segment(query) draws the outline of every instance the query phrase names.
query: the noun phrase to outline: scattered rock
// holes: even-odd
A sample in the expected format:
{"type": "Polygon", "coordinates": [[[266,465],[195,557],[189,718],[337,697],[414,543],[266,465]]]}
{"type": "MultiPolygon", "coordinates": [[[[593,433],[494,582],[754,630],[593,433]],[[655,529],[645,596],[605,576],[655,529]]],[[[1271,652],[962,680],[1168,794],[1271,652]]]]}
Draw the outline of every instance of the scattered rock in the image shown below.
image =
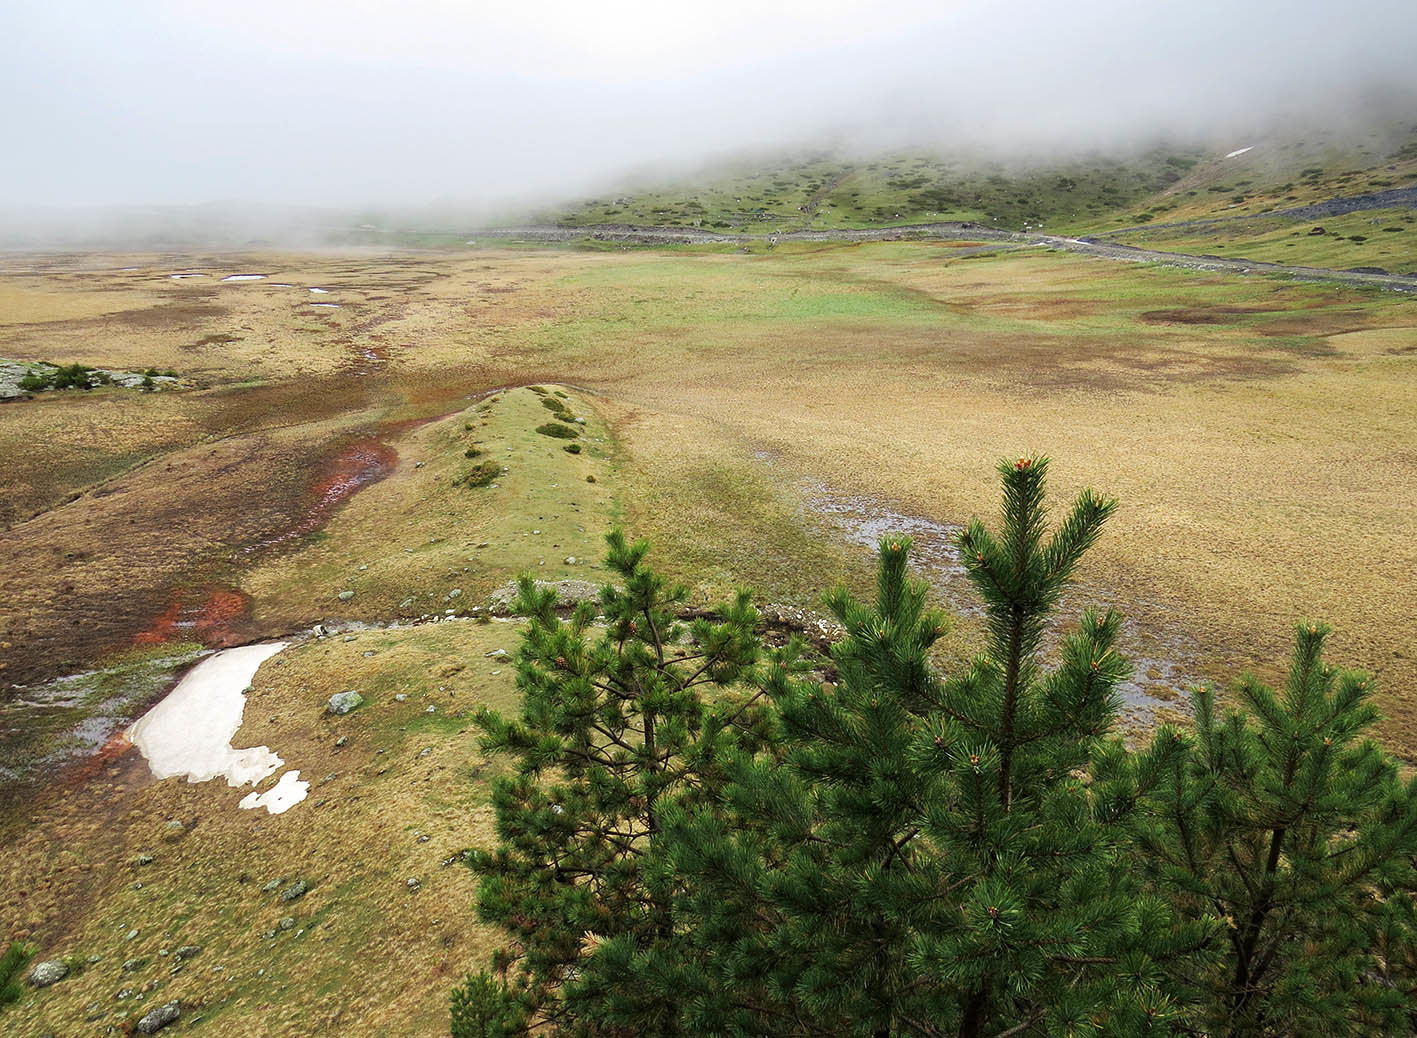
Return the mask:
{"type": "Polygon", "coordinates": [[[131,941],[135,939],[140,935],[140,931],[137,929],[130,929],[127,933],[125,938],[127,941],[131,941]]]}
{"type": "Polygon", "coordinates": [[[149,854],[141,854],[136,860],[136,864],[139,866],[145,866],[150,864],[154,861],[154,857],[149,854]]]}
{"type": "Polygon", "coordinates": [[[280,919],[277,925],[279,930],[284,931],[294,930],[297,924],[295,918],[287,916],[280,919]]]}
{"type": "Polygon", "coordinates": [[[328,712],[335,715],[345,715],[364,704],[364,699],[357,691],[348,690],[332,695],[328,701],[328,712]]]}
{"type": "Polygon", "coordinates": [[[567,565],[576,565],[579,561],[577,557],[573,556],[568,556],[563,559],[563,563],[567,565]]]}
{"type": "Polygon", "coordinates": [[[31,984],[38,988],[47,987],[64,979],[69,974],[69,969],[63,962],[51,960],[36,964],[31,971],[29,978],[31,984]]]}
{"type": "Polygon", "coordinates": [[[197,945],[189,945],[178,947],[174,953],[177,959],[184,961],[189,960],[197,955],[202,951],[202,947],[197,945]]]}
{"type": "Polygon", "coordinates": [[[143,1034],[153,1034],[178,1020],[181,1014],[180,1005],[176,1002],[170,1002],[151,1011],[140,1019],[137,1025],[137,1030],[143,1034]]]}
{"type": "Polygon", "coordinates": [[[348,736],[342,736],[337,739],[335,743],[335,747],[338,748],[342,747],[346,745],[348,741],[348,736]]]}
{"type": "Polygon", "coordinates": [[[405,702],[408,698],[406,694],[402,693],[398,693],[394,695],[395,702],[405,702]]]}
{"type": "Polygon", "coordinates": [[[355,592],[352,590],[345,590],[338,593],[337,598],[341,601],[347,601],[352,600],[355,596],[355,592]]]}
{"type": "Polygon", "coordinates": [[[174,819],[167,822],[165,826],[163,835],[165,839],[170,841],[179,839],[185,835],[186,829],[185,825],[179,820],[174,819]]]}
{"type": "Polygon", "coordinates": [[[498,648],[483,654],[486,658],[499,659],[504,659],[509,655],[505,649],[498,648]]]}
{"type": "Polygon", "coordinates": [[[147,963],[147,959],[143,958],[133,958],[125,961],[122,965],[123,972],[128,973],[136,972],[144,967],[147,963]]]}
{"type": "MultiPolygon", "coordinates": [[[[572,607],[582,602],[599,602],[600,589],[598,585],[585,581],[578,580],[544,581],[539,580],[535,582],[537,589],[551,588],[557,592],[558,606],[572,607]]],[[[490,611],[497,615],[511,615],[513,606],[518,596],[516,583],[510,583],[492,593],[490,604],[490,611]]]]}
{"type": "Polygon", "coordinates": [[[263,886],[262,891],[267,893],[272,892],[279,888],[284,882],[284,878],[278,878],[270,881],[263,886]]]}
{"type": "Polygon", "coordinates": [[[448,595],[448,599],[456,599],[462,595],[462,589],[458,588],[453,588],[448,595]]]}
{"type": "Polygon", "coordinates": [[[328,628],[325,625],[316,623],[311,629],[312,634],[316,637],[319,638],[327,637],[330,633],[328,628]]]}
{"type": "Polygon", "coordinates": [[[309,884],[301,878],[281,892],[280,897],[281,901],[286,902],[292,902],[302,897],[308,892],[309,884]]]}
{"type": "Polygon", "coordinates": [[[420,881],[416,878],[409,878],[406,883],[407,888],[412,892],[419,890],[421,887],[420,881]]]}

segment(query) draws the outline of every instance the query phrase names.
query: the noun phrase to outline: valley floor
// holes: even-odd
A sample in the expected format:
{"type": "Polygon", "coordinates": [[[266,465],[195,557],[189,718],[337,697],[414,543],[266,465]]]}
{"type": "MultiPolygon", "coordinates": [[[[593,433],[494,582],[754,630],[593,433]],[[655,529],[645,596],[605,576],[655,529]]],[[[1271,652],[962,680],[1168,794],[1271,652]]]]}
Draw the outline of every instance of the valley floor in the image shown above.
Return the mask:
{"type": "Polygon", "coordinates": [[[1060,252],[980,253],[957,241],[878,243],[792,242],[748,255],[709,246],[652,251],[572,251],[507,245],[456,252],[0,256],[0,358],[178,373],[180,389],[47,392],[0,407],[0,833],[0,937],[29,936],[45,959],[73,956],[79,971],[6,1012],[6,1034],[104,1034],[168,1000],[185,1005],[179,1029],[226,1035],[443,1033],[448,988],[485,962],[495,937],[475,923],[473,877],[451,857],[492,839],[486,784],[500,766],[477,750],[471,711],[516,704],[511,668],[495,651],[515,651],[516,624],[477,622],[472,609],[523,570],[551,579],[599,580],[602,534],[614,524],[654,540],[656,561],[704,602],[746,583],[770,602],[811,609],[831,584],[867,585],[872,534],[904,525],[923,543],[923,573],[960,619],[940,658],[948,668],[968,652],[977,623],[948,557],[949,529],[996,508],[994,462],[1037,449],[1051,455],[1058,498],[1090,484],[1123,502],[1066,605],[1118,604],[1130,617],[1126,648],[1139,663],[1134,706],[1174,711],[1181,685],[1250,667],[1274,679],[1298,618],[1333,623],[1332,659],[1379,675],[1384,741],[1409,761],[1417,757],[1417,667],[1409,643],[1417,612],[1409,575],[1417,565],[1417,298],[1367,288],[1131,264],[1060,252]],[[205,649],[279,637],[295,642],[259,669],[234,746],[268,745],[312,783],[308,798],[280,816],[236,807],[247,789],[153,778],[118,734],[205,649]],[[343,718],[326,714],[328,696],[352,688],[368,702],[343,718]],[[570,439],[537,431],[558,414],[583,419],[570,439]],[[289,903],[278,896],[299,879],[309,891],[289,903]],[[176,947],[203,949],[174,971],[176,947]]]}

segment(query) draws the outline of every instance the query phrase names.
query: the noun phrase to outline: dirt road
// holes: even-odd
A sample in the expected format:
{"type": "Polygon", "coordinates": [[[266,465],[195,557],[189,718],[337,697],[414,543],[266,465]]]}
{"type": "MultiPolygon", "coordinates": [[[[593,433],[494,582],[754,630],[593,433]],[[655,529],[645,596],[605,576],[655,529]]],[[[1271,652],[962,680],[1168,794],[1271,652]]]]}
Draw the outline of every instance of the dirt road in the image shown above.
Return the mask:
{"type": "Polygon", "coordinates": [[[475,238],[528,242],[571,242],[585,240],[647,245],[780,243],[785,242],[874,242],[920,240],[962,240],[996,242],[1003,248],[1043,248],[1063,250],[1118,261],[1161,264],[1197,270],[1245,274],[1261,274],[1308,281],[1334,281],[1417,294],[1417,277],[1277,264],[1243,259],[1152,250],[1085,239],[1007,231],[971,223],[943,222],[892,227],[786,231],[766,234],[727,233],[691,228],[661,227],[614,224],[576,226],[531,225],[475,231],[475,238]]]}

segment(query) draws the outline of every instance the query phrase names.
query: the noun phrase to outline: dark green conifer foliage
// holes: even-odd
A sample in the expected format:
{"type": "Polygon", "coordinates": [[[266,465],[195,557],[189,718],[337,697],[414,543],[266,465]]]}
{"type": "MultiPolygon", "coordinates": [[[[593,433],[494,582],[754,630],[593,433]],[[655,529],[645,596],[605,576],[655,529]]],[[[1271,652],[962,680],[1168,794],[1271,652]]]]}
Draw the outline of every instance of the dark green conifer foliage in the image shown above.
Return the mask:
{"type": "Polygon", "coordinates": [[[1155,884],[1191,919],[1212,915],[1224,920],[1213,957],[1188,964],[1171,978],[1175,989],[1193,988],[1204,1009],[1201,1023],[1212,1033],[1229,1035],[1414,1034],[1412,957],[1417,930],[1413,900],[1417,882],[1417,780],[1401,781],[1392,760],[1362,734],[1376,720],[1372,681],[1361,673],[1335,670],[1322,661],[1326,627],[1300,623],[1288,678],[1281,694],[1247,675],[1236,690],[1241,710],[1219,711],[1213,690],[1200,688],[1193,696],[1196,720],[1193,751],[1173,763],[1141,844],[1155,884]]]}
{"type": "Polygon", "coordinates": [[[594,999],[602,995],[584,967],[600,945],[620,939],[631,949],[643,948],[671,937],[670,888],[656,884],[644,864],[660,837],[662,805],[671,797],[692,805],[705,799],[718,781],[715,760],[739,730],[705,710],[704,692],[727,708],[754,677],[761,646],[754,629],[759,618],[745,591],[718,611],[719,620],[677,621],[686,590],[669,586],[644,564],[647,542],[628,544],[617,531],[608,537],[608,564],[622,583],[602,588],[603,620],[592,603],[581,603],[567,620],[557,614],[555,592],[522,578],[517,609],[529,618],[517,660],[517,683],[524,696],[520,718],[508,719],[486,710],[478,715],[485,750],[513,756],[515,772],[493,786],[499,844],[493,852],[468,852],[469,861],[482,875],[479,906],[483,918],[508,929],[514,941],[495,963],[525,1010],[555,1032],[590,1033],[594,999]]]}
{"type": "Polygon", "coordinates": [[[483,971],[467,978],[463,985],[453,991],[451,998],[451,1033],[454,1038],[512,1038],[527,1033],[527,1013],[522,1001],[513,995],[503,983],[483,971]]]}
{"type": "Polygon", "coordinates": [[[936,890],[949,891],[934,919],[912,936],[912,965],[936,987],[932,1018],[962,1036],[993,1034],[1019,1025],[1053,1033],[1162,1034],[1181,1012],[1158,987],[1158,960],[1183,953],[1201,934],[1177,926],[1166,904],[1139,895],[1123,861],[1134,806],[1178,749],[1176,740],[1165,730],[1145,753],[1129,755],[1111,735],[1119,704],[1116,687],[1131,670],[1114,648],[1121,624],[1119,613],[1085,611],[1078,630],[1063,640],[1056,669],[1045,671],[1039,660],[1047,625],[1067,581],[1116,505],[1085,490],[1050,536],[1044,506],[1047,458],[1029,457],[1000,463],[1004,500],[1002,527],[996,535],[975,520],[957,540],[961,563],[986,605],[987,648],[962,675],[941,685],[939,703],[927,719],[912,760],[922,785],[921,843],[930,848],[929,867],[936,890]]]}
{"type": "Polygon", "coordinates": [[[17,1002],[23,994],[21,983],[21,975],[35,952],[33,947],[21,941],[11,941],[0,960],[0,1008],[17,1002]]]}
{"type": "Polygon", "coordinates": [[[827,602],[848,633],[832,652],[840,680],[828,687],[781,677],[769,687],[778,712],[777,755],[736,756],[724,812],[675,813],[666,855],[687,890],[678,903],[685,952],[678,973],[662,963],[623,964],[638,985],[666,977],[683,998],[686,1032],[758,1034],[993,1034],[1021,1024],[1066,1033],[1160,1034],[1180,1010],[1159,991],[1157,959],[1183,953],[1204,931],[1179,927],[1165,902],[1140,896],[1122,860],[1133,808],[1178,749],[1170,732],[1139,756],[1106,737],[1116,715],[1115,687],[1128,668],[1112,648],[1121,620],[1116,614],[1085,613],[1080,631],[1064,641],[1059,668],[1045,673],[1037,660],[1048,617],[1066,580],[1114,507],[1085,492],[1047,543],[1043,501],[1045,458],[1004,463],[1005,522],[997,537],[975,522],[958,545],[988,610],[989,649],[953,682],[936,676],[928,652],[945,627],[943,617],[924,608],[925,587],[907,577],[908,538],[884,538],[874,607],[837,590],[827,602]]]}
{"type": "Polygon", "coordinates": [[[946,623],[908,572],[909,539],[883,538],[874,604],[835,590],[826,601],[847,634],[815,665],[798,639],[775,651],[762,647],[745,592],[713,622],[674,623],[683,590],[666,588],[643,565],[645,546],[611,536],[610,562],[625,586],[603,590],[604,634],[587,605],[562,621],[550,594],[523,580],[520,606],[531,618],[517,665],[525,702],[518,722],[483,714],[484,746],[514,755],[517,772],[495,787],[500,847],[469,857],[482,874],[481,912],[510,930],[513,946],[493,963],[502,978],[472,977],[455,998],[457,1037],[534,1031],[574,1035],[997,1036],[1417,1034],[1417,780],[1401,781],[1394,762],[1362,735],[1375,718],[1368,679],[1323,666],[1324,627],[1303,625],[1285,692],[1243,680],[1238,711],[1220,715],[1212,691],[1197,692],[1194,737],[1163,726],[1146,748],[1131,750],[1112,731],[1128,666],[1116,650],[1121,617],[1089,610],[1050,653],[1047,642],[1062,589],[1115,506],[1086,490],[1050,534],[1044,510],[1046,458],[1002,462],[1003,522],[997,533],[975,521],[957,539],[962,565],[985,602],[986,649],[959,675],[938,675],[930,654],[946,623]]]}
{"type": "Polygon", "coordinates": [[[919,850],[913,841],[922,807],[908,758],[920,711],[938,695],[927,652],[946,628],[942,614],[924,608],[925,587],[906,577],[909,540],[884,539],[875,607],[865,606],[840,589],[827,602],[848,633],[830,653],[840,677],[831,686],[802,680],[788,666],[775,668],[765,685],[776,707],[773,752],[752,756],[740,750],[727,765],[733,779],[725,792],[724,811],[676,811],[666,857],[687,888],[679,903],[680,954],[677,972],[661,963],[625,964],[647,986],[667,977],[684,1006],[683,1031],[694,1034],[889,1034],[919,1002],[906,958],[914,905],[930,898],[914,866],[919,850]]]}

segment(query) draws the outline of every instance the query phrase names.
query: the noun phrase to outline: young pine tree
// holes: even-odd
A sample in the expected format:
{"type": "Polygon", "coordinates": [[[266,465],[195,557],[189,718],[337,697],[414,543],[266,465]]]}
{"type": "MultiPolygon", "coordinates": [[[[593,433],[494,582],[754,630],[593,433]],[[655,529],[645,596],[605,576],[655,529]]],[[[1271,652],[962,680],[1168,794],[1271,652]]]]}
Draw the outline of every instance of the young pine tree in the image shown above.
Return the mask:
{"type": "Polygon", "coordinates": [[[644,565],[647,542],[628,544],[617,531],[608,537],[608,563],[623,585],[602,588],[603,620],[592,603],[582,603],[567,620],[557,615],[555,593],[523,577],[517,609],[529,618],[517,660],[517,683],[524,696],[520,718],[508,719],[486,710],[478,716],[484,750],[512,755],[515,771],[493,786],[499,846],[492,852],[468,852],[469,863],[482,875],[479,904],[482,919],[503,925],[513,937],[495,965],[511,981],[499,995],[475,977],[465,992],[476,1010],[458,1036],[497,1032],[475,1029],[491,1021],[501,1027],[514,1017],[507,999],[547,1031],[566,1034],[615,1033],[595,1023],[603,1002],[634,995],[586,968],[602,944],[618,941],[636,950],[671,938],[671,888],[657,883],[647,865],[661,836],[663,804],[672,797],[690,805],[707,801],[720,781],[714,763],[738,729],[711,720],[704,697],[730,699],[753,677],[762,646],[754,630],[759,617],[744,591],[720,610],[721,620],[676,621],[686,591],[670,586],[644,565]]]}
{"type": "Polygon", "coordinates": [[[975,520],[958,538],[960,559],[986,606],[987,647],[964,674],[946,683],[915,747],[914,766],[923,779],[921,838],[930,848],[934,885],[947,893],[944,910],[912,941],[912,961],[938,992],[933,1017],[969,1038],[1019,1028],[1061,1033],[1163,1033],[1180,1013],[1159,987],[1156,961],[1181,953],[1199,935],[1178,929],[1163,902],[1138,897],[1124,861],[1133,807],[1177,747],[1167,731],[1143,755],[1131,756],[1110,736],[1119,705],[1115,688],[1130,670],[1115,648],[1121,617],[1086,610],[1078,630],[1063,640],[1056,668],[1046,672],[1040,659],[1047,627],[1063,588],[1115,508],[1115,502],[1084,490],[1050,536],[1044,506],[1047,458],[1029,457],[1000,463],[1004,496],[1003,525],[996,535],[975,520]]]}
{"type": "Polygon", "coordinates": [[[828,603],[849,634],[831,651],[840,680],[825,686],[777,675],[769,686],[777,711],[776,754],[733,755],[723,811],[674,812],[665,856],[684,885],[676,920],[683,937],[678,971],[658,961],[626,962],[626,974],[647,987],[659,980],[681,993],[688,1033],[918,1035],[1040,1032],[1158,1034],[1181,1013],[1158,987],[1159,961],[1182,953],[1205,935],[1202,927],[1180,928],[1165,902],[1139,896],[1125,852],[1134,807],[1179,749],[1170,732],[1135,757],[1107,736],[1117,714],[1116,685],[1128,669],[1113,648],[1120,621],[1116,614],[1085,613],[1080,631],[1064,641],[1058,668],[1045,672],[1039,660],[1047,621],[1073,569],[1114,507],[1086,491],[1045,543],[1044,458],[1003,463],[1004,525],[998,536],[973,523],[959,540],[967,571],[986,602],[989,644],[967,673],[950,682],[934,673],[928,652],[943,630],[943,617],[924,608],[925,588],[907,577],[908,539],[883,539],[876,602],[869,607],[838,590],[828,603]]]}
{"type": "Polygon", "coordinates": [[[1288,680],[1281,694],[1247,675],[1237,688],[1241,710],[1219,711],[1213,690],[1200,688],[1193,696],[1196,722],[1192,752],[1173,761],[1140,845],[1155,886],[1187,917],[1219,916],[1225,922],[1211,955],[1172,977],[1175,990],[1192,989],[1203,1007],[1201,1025],[1214,1035],[1396,1034],[1416,1032],[1411,964],[1417,937],[1413,898],[1417,885],[1417,779],[1401,780],[1392,760],[1363,734],[1376,719],[1370,678],[1324,665],[1322,651],[1328,628],[1300,623],[1288,680]]]}

